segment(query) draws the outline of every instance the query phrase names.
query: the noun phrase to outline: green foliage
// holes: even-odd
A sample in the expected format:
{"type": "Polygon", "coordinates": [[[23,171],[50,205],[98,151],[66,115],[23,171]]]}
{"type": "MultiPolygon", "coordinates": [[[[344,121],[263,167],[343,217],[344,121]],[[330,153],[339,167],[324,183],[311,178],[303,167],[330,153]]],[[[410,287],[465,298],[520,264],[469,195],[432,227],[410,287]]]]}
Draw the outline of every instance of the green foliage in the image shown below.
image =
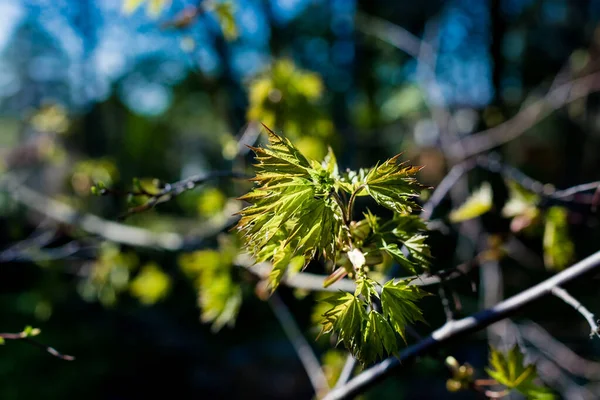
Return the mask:
{"type": "Polygon", "coordinates": [[[274,266],[270,281],[272,288],[276,288],[291,258],[301,254],[305,259],[305,265],[317,252],[323,252],[326,258],[335,259],[336,242],[341,234],[341,214],[338,205],[330,193],[335,190],[335,170],[307,160],[289,141],[270,132],[269,136],[270,148],[253,148],[257,156],[257,172],[254,181],[260,186],[241,198],[254,204],[241,211],[242,216],[236,227],[242,233],[248,248],[257,258],[258,262],[272,259],[274,266]]]}
{"type": "Polygon", "coordinates": [[[119,174],[116,166],[114,162],[108,159],[89,159],[78,162],[73,166],[70,180],[71,186],[77,195],[82,196],[88,196],[90,193],[96,195],[103,189],[114,184],[119,179],[119,174]]]}
{"type": "Polygon", "coordinates": [[[491,185],[487,182],[484,182],[479,189],[475,190],[459,208],[451,212],[449,217],[451,222],[460,222],[475,218],[480,216],[491,210],[492,206],[492,200],[493,194],[491,185]]]}
{"type": "Polygon", "coordinates": [[[548,209],[545,214],[545,224],[543,240],[544,252],[544,261],[547,268],[559,271],[568,266],[574,258],[574,243],[569,239],[568,223],[567,219],[568,215],[567,209],[555,206],[548,209]]]}
{"type": "Polygon", "coordinates": [[[238,36],[238,31],[234,16],[234,4],[229,1],[218,1],[213,5],[212,9],[221,27],[224,36],[226,40],[235,40],[238,36]]]}
{"type": "Polygon", "coordinates": [[[490,368],[486,369],[487,373],[500,384],[504,385],[509,389],[518,391],[529,399],[544,400],[554,399],[555,397],[547,388],[535,384],[534,381],[537,377],[537,373],[535,365],[525,365],[524,356],[517,344],[510,349],[506,355],[492,347],[489,358],[490,368]]]}
{"type": "Polygon", "coordinates": [[[397,334],[403,337],[406,324],[423,320],[421,313],[414,303],[426,294],[406,281],[390,281],[382,286],[369,275],[369,266],[383,262],[383,253],[387,253],[412,272],[418,272],[427,266],[430,256],[423,232],[426,228],[422,220],[409,214],[414,208],[419,185],[413,177],[419,168],[397,163],[398,156],[370,169],[340,175],[334,155],[331,150],[322,163],[305,158],[289,141],[269,131],[269,147],[253,149],[256,154],[256,177],[252,179],[258,186],[241,198],[252,204],[240,211],[241,217],[236,227],[241,234],[247,248],[259,262],[270,260],[274,264],[268,280],[272,291],[276,288],[291,264],[297,269],[304,266],[314,257],[322,255],[326,261],[334,261],[334,272],[325,280],[328,285],[347,275],[356,281],[356,293],[339,293],[324,300],[331,306],[321,315],[322,333],[336,333],[339,341],[364,364],[398,351],[397,334]],[[370,196],[375,202],[394,211],[394,216],[387,222],[368,212],[361,221],[352,221],[352,209],[356,196],[370,196]],[[380,298],[383,312],[376,311],[374,300],[380,298]],[[402,245],[406,247],[407,256],[401,250],[402,245]]]}
{"type": "Polygon", "coordinates": [[[240,286],[232,277],[233,259],[238,252],[237,242],[231,237],[220,236],[219,250],[202,250],[182,255],[179,260],[180,267],[186,274],[195,281],[198,292],[198,304],[201,309],[201,320],[206,323],[212,323],[212,331],[217,331],[226,325],[233,326],[242,302],[242,291],[240,286]]]}
{"type": "Polygon", "coordinates": [[[142,4],[147,3],[147,14],[153,17],[157,17],[164,9],[170,5],[171,0],[124,0],[122,9],[125,14],[130,14],[136,11],[142,4]]]}
{"type": "Polygon", "coordinates": [[[400,155],[398,155],[369,170],[364,179],[364,186],[367,193],[379,204],[401,215],[404,215],[411,212],[414,205],[412,199],[418,196],[420,187],[413,177],[421,168],[396,163],[400,155]]]}
{"type": "Polygon", "coordinates": [[[97,259],[88,265],[89,273],[84,281],[79,283],[78,289],[82,297],[88,301],[99,300],[104,306],[113,306],[117,301],[117,296],[128,289],[131,272],[138,264],[138,259],[134,252],[122,252],[117,245],[108,242],[101,245],[97,259]]]}
{"type": "Polygon", "coordinates": [[[511,231],[516,232],[523,231],[527,232],[528,228],[535,225],[535,223],[540,215],[540,211],[537,205],[540,200],[538,195],[527,191],[519,185],[509,180],[507,183],[509,190],[509,198],[502,210],[502,215],[508,218],[512,218],[511,225],[511,231]]]}
{"type": "Polygon", "coordinates": [[[163,272],[159,266],[154,263],[150,263],[143,266],[140,271],[131,283],[129,288],[132,295],[140,300],[140,302],[146,305],[150,305],[165,297],[168,293],[171,285],[171,281],[168,275],[163,272]]]}
{"type": "Polygon", "coordinates": [[[414,303],[426,295],[418,286],[411,286],[408,281],[404,280],[395,281],[390,279],[383,287],[381,291],[381,302],[384,315],[388,318],[394,329],[404,340],[405,338],[404,329],[406,325],[419,321],[424,321],[421,311],[414,303]]]}
{"type": "Polygon", "coordinates": [[[321,105],[323,94],[323,82],[318,74],[298,69],[290,59],[277,60],[250,82],[249,89],[249,106],[247,114],[248,120],[260,122],[275,129],[285,131],[287,136],[295,140],[299,148],[306,154],[314,158],[322,158],[327,150],[325,143],[333,139],[333,123],[323,112],[321,105]]]}

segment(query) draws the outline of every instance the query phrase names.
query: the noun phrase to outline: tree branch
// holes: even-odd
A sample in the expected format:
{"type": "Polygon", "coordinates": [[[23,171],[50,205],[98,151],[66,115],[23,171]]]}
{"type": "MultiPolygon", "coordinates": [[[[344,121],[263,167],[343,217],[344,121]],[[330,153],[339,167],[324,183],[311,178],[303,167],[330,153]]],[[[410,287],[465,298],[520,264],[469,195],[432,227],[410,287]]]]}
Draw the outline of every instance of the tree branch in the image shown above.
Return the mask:
{"type": "Polygon", "coordinates": [[[318,398],[321,398],[329,389],[327,379],[320,365],[319,361],[315,355],[310,345],[305,338],[294,320],[289,310],[277,293],[273,293],[269,299],[268,302],[284,331],[290,340],[306,372],[318,398]]]}
{"type": "Polygon", "coordinates": [[[550,90],[545,97],[532,103],[518,113],[512,118],[499,125],[467,137],[449,147],[451,157],[457,160],[465,159],[492,149],[513,140],[521,135],[530,128],[556,110],[574,101],[587,96],[592,93],[600,91],[600,71],[560,85],[550,90]]]}
{"type": "Polygon", "coordinates": [[[590,337],[596,336],[600,338],[600,329],[593,313],[592,313],[576,299],[570,295],[567,291],[562,288],[557,286],[557,287],[552,288],[552,294],[562,300],[566,303],[571,306],[584,317],[587,321],[591,329],[590,337]]]}
{"type": "MultiPolygon", "coordinates": [[[[188,250],[198,248],[203,239],[214,235],[233,223],[238,218],[229,216],[240,210],[241,206],[240,201],[231,201],[225,208],[224,213],[217,218],[208,222],[202,232],[190,237],[185,237],[175,232],[153,232],[149,230],[107,220],[92,214],[79,212],[69,205],[50,198],[34,190],[22,185],[15,179],[6,175],[0,179],[0,185],[4,186],[11,197],[22,204],[57,222],[77,227],[88,233],[99,236],[110,241],[136,247],[156,248],[169,251],[188,250]]],[[[194,182],[197,178],[190,178],[181,182],[194,182]]]]}
{"type": "MultiPolygon", "coordinates": [[[[287,286],[295,288],[313,291],[330,292],[337,292],[341,291],[353,293],[356,289],[355,282],[349,279],[342,279],[327,287],[322,287],[327,276],[323,275],[304,272],[300,272],[292,275],[284,275],[280,283],[287,286]]],[[[471,270],[473,264],[469,263],[450,270],[441,271],[433,275],[424,274],[397,278],[404,280],[410,280],[408,286],[428,286],[438,284],[443,280],[446,281],[452,280],[463,276],[471,270]]],[[[272,264],[267,262],[263,262],[256,264],[254,259],[249,254],[240,254],[233,263],[246,269],[250,272],[262,279],[267,279],[272,269],[272,264]]]]}
{"type": "Polygon", "coordinates": [[[483,329],[491,324],[516,313],[529,304],[551,293],[552,289],[582,277],[600,267],[600,250],[567,269],[540,283],[520,293],[505,300],[491,308],[479,312],[471,316],[448,323],[436,330],[429,336],[420,342],[405,349],[397,358],[391,357],[366,370],[351,380],[343,387],[333,390],[326,396],[325,400],[347,399],[360,393],[379,382],[399,368],[407,365],[416,358],[440,347],[452,339],[483,329]]]}
{"type": "Polygon", "coordinates": [[[21,332],[17,333],[0,333],[0,338],[3,340],[20,340],[28,343],[35,346],[43,349],[47,352],[53,356],[67,361],[71,361],[75,360],[75,357],[68,355],[62,354],[52,347],[43,344],[30,337],[39,334],[39,330],[29,328],[30,332],[27,331],[27,329],[21,332]]]}

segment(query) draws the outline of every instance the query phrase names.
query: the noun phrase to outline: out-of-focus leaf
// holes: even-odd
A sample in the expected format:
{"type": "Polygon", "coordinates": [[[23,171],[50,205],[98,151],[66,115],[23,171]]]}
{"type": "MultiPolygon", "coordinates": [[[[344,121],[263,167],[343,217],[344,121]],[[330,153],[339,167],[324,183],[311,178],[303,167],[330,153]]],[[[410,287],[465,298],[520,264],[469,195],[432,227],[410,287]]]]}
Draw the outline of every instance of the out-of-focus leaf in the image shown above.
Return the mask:
{"type": "Polygon", "coordinates": [[[239,250],[237,242],[230,236],[220,236],[219,250],[202,250],[182,255],[179,259],[179,264],[182,270],[192,279],[196,282],[198,291],[198,304],[201,310],[201,320],[206,323],[212,323],[212,331],[218,331],[226,325],[233,326],[242,303],[242,288],[232,277],[233,261],[239,250]]]}
{"type": "Polygon", "coordinates": [[[222,211],[226,203],[227,199],[225,195],[220,189],[214,188],[207,188],[200,192],[197,202],[197,209],[199,214],[204,217],[210,217],[215,215],[222,211]]]}
{"type": "Polygon", "coordinates": [[[130,291],[132,295],[140,300],[143,304],[150,305],[165,297],[168,293],[171,285],[171,281],[168,275],[164,273],[158,265],[153,263],[150,263],[143,266],[138,274],[130,284],[130,291]]]}
{"type": "Polygon", "coordinates": [[[490,354],[489,363],[490,367],[486,369],[487,373],[500,384],[504,385],[509,389],[514,389],[526,396],[528,399],[545,400],[550,400],[556,397],[546,388],[535,384],[534,381],[537,377],[537,373],[535,365],[525,365],[523,354],[517,345],[514,345],[506,355],[492,347],[490,354]]]}
{"type": "Polygon", "coordinates": [[[464,221],[478,217],[491,210],[492,206],[493,194],[491,185],[487,182],[484,182],[479,189],[475,190],[459,208],[451,212],[449,216],[450,221],[455,223],[464,221]]]}
{"type": "Polygon", "coordinates": [[[574,245],[569,236],[567,219],[568,211],[562,207],[551,207],[546,211],[545,218],[545,224],[543,240],[544,252],[544,261],[547,268],[558,271],[562,270],[570,264],[574,258],[574,245]]]}
{"type": "Polygon", "coordinates": [[[142,4],[147,3],[147,12],[149,16],[156,17],[168,6],[169,6],[172,0],[123,0],[123,5],[122,9],[125,14],[130,14],[136,11],[142,4]]]}
{"type": "Polygon", "coordinates": [[[235,40],[238,36],[238,31],[236,23],[234,16],[234,6],[232,2],[228,1],[219,1],[214,4],[213,9],[218,21],[224,36],[228,40],[235,40]]]}

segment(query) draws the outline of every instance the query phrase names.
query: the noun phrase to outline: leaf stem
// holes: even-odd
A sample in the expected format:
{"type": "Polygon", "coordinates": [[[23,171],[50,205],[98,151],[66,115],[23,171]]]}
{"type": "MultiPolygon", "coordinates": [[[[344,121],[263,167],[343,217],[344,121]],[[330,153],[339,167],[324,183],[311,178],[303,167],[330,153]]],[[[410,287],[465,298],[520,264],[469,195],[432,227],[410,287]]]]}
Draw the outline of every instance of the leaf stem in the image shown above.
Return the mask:
{"type": "Polygon", "coordinates": [[[361,184],[360,186],[355,189],[351,195],[351,196],[348,203],[346,219],[348,221],[352,221],[353,211],[355,199],[359,192],[364,189],[366,185],[365,184],[361,184]]]}

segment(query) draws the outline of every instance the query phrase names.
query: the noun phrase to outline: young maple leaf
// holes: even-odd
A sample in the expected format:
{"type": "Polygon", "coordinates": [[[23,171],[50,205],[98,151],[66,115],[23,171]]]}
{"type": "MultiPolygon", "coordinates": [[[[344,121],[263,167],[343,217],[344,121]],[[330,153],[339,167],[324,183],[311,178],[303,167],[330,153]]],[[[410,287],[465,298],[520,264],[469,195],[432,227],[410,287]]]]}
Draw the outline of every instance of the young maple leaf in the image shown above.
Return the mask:
{"type": "Polygon", "coordinates": [[[524,360],[524,355],[516,344],[508,352],[506,356],[501,352],[493,348],[491,349],[489,363],[490,361],[490,368],[486,368],[487,373],[500,384],[504,385],[509,389],[514,389],[526,396],[528,399],[545,400],[550,400],[556,398],[549,390],[542,386],[537,385],[533,382],[537,378],[537,373],[535,365],[525,365],[524,360]]]}
{"type": "Polygon", "coordinates": [[[342,210],[332,197],[332,192],[336,191],[336,179],[337,167],[332,153],[323,166],[315,161],[306,159],[288,140],[277,135],[269,130],[269,148],[252,147],[256,157],[256,177],[252,179],[259,186],[240,198],[252,204],[240,212],[241,218],[236,226],[250,250],[259,261],[273,260],[274,268],[270,276],[270,283],[272,290],[277,287],[291,258],[302,255],[305,259],[305,264],[320,251],[329,259],[334,259],[337,239],[341,233],[342,210]]]}
{"type": "Polygon", "coordinates": [[[422,168],[396,162],[401,155],[397,155],[377,166],[369,170],[363,181],[367,193],[379,204],[399,214],[409,214],[416,205],[413,200],[419,195],[421,186],[413,176],[422,168]]]}

